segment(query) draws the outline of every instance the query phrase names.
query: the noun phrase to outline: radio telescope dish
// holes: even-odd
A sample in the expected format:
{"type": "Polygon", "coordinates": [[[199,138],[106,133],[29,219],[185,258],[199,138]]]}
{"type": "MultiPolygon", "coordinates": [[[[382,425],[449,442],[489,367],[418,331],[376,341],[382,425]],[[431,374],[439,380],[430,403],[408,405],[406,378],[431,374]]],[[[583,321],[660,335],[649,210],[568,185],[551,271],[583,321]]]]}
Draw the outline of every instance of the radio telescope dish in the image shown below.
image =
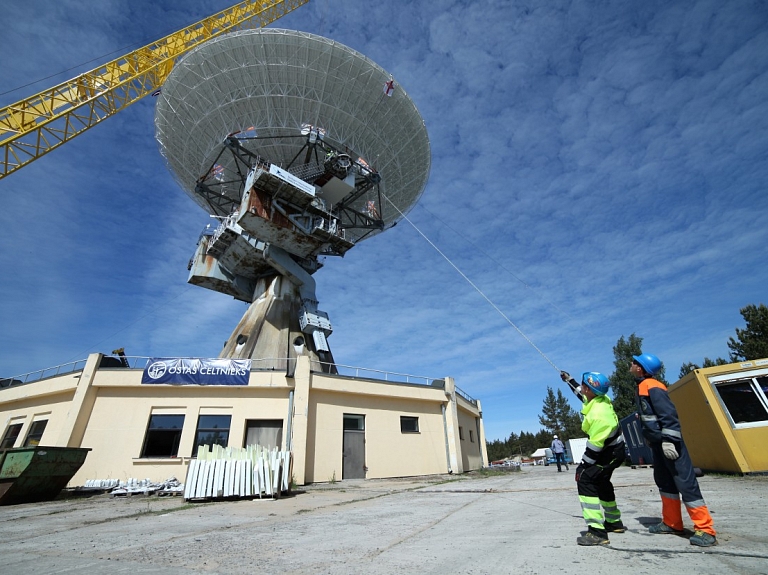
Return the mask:
{"type": "Polygon", "coordinates": [[[337,42],[308,33],[282,29],[265,28],[237,32],[212,39],[191,52],[178,63],[162,87],[156,106],[156,139],[171,171],[187,195],[212,215],[225,216],[242,200],[245,167],[226,146],[240,146],[239,155],[252,159],[261,158],[313,184],[328,148],[334,149],[363,176],[371,176],[371,184],[344,197],[345,187],[327,191],[326,201],[367,215],[372,209],[380,219],[378,229],[358,228],[343,219],[347,239],[355,243],[391,226],[417,202],[427,182],[430,166],[429,141],[423,120],[410,98],[385,70],[360,53],[337,42]],[[319,141],[327,146],[319,151],[310,149],[319,141]]]}
{"type": "Polygon", "coordinates": [[[224,293],[251,304],[220,354],[226,358],[292,358],[308,352],[324,371],[336,370],[326,338],[333,331],[327,314],[317,308],[313,273],[322,266],[319,255],[343,255],[357,243],[394,225],[415,204],[425,188],[430,168],[430,149],[424,122],[410,98],[386,71],[358,52],[329,39],[302,32],[270,28],[240,31],[210,40],[186,55],[171,71],[157,98],[155,126],[161,153],[181,187],[200,206],[221,222],[203,233],[190,264],[190,283],[224,293]]]}

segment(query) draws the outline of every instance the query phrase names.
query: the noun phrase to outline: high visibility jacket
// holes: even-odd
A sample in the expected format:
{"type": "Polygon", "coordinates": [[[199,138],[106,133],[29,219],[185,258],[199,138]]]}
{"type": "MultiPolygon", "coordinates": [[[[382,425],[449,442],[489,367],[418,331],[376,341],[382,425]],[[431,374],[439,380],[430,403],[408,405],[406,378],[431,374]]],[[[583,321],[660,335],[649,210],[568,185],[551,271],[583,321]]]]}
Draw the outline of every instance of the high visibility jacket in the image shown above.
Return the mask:
{"type": "Polygon", "coordinates": [[[586,463],[592,465],[596,464],[603,465],[613,459],[615,448],[624,442],[618,420],[609,397],[603,395],[594,397],[591,401],[584,403],[581,412],[583,416],[582,429],[588,436],[587,445],[582,460],[586,463]]]}
{"type": "Polygon", "coordinates": [[[662,383],[652,378],[646,378],[638,383],[636,398],[643,436],[651,443],[658,444],[664,441],[680,442],[682,438],[680,423],[676,408],[669,397],[666,386],[662,383]]]}

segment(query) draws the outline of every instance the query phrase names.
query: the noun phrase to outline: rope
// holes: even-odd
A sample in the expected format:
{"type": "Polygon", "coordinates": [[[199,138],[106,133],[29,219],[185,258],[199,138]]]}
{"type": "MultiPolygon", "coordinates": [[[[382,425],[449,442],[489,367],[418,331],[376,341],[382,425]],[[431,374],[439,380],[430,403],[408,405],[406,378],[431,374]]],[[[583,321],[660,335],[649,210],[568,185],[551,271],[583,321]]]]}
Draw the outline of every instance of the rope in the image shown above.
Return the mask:
{"type": "MultiPolygon", "coordinates": [[[[425,211],[438,221],[444,226],[455,234],[460,237],[480,253],[496,264],[500,268],[506,272],[521,284],[527,289],[536,292],[537,290],[515,274],[496,259],[486,252],[479,246],[458,230],[449,225],[447,222],[421,204],[419,204],[419,208],[425,211]]],[[[573,321],[580,323],[577,319],[550,300],[545,297],[541,297],[544,302],[554,308],[558,312],[573,321]]],[[[586,327],[582,325],[580,329],[585,332],[594,337],[596,336],[586,327]]]]}
{"type": "Polygon", "coordinates": [[[515,323],[511,321],[503,311],[465,274],[408,218],[386,195],[382,196],[389,202],[405,221],[407,221],[416,231],[425,240],[457,271],[491,306],[538,352],[553,368],[559,372],[561,371],[533,342],[515,323]]]}

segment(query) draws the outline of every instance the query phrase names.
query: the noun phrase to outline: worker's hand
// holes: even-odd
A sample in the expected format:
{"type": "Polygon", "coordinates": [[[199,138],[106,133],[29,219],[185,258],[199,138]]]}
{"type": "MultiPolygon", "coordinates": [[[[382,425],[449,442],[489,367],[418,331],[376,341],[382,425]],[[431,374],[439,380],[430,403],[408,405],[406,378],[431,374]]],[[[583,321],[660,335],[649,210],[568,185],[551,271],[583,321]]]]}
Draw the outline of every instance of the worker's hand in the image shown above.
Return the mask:
{"type": "Polygon", "coordinates": [[[581,462],[578,466],[575,473],[575,480],[577,483],[580,479],[581,475],[585,468],[585,466],[583,462],[581,462]]]}
{"type": "Polygon", "coordinates": [[[661,445],[663,453],[666,458],[670,460],[676,460],[679,456],[674,444],[671,442],[664,441],[661,445]]]}
{"type": "Polygon", "coordinates": [[[561,371],[560,374],[561,379],[565,382],[568,382],[571,378],[570,374],[569,373],[565,371],[561,371]]]}

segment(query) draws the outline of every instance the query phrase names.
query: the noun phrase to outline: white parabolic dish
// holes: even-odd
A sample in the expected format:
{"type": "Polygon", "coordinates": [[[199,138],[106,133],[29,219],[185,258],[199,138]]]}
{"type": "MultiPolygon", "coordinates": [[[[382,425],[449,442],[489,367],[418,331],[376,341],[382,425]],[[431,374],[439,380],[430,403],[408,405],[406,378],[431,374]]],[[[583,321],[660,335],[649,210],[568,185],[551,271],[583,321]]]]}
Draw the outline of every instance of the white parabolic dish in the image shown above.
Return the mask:
{"type": "MultiPolygon", "coordinates": [[[[362,54],[331,40],[308,33],[282,29],[265,28],[235,32],[209,41],[189,53],[178,63],[165,82],[157,99],[155,121],[156,137],[169,168],[186,193],[208,212],[221,212],[196,192],[196,183],[216,164],[222,180],[237,180],[237,164],[220,153],[226,138],[235,132],[256,137],[241,143],[270,162],[284,168],[296,160],[307,140],[302,131],[308,124],[324,131],[324,141],[348,153],[355,160],[360,157],[381,176],[381,192],[403,213],[407,213],[423,192],[430,170],[429,140],[423,120],[411,99],[397,83],[389,96],[385,92],[385,84],[394,78],[362,54]]],[[[385,229],[402,217],[387,201],[383,199],[379,208],[385,229]]],[[[351,204],[362,211],[369,200],[378,199],[373,189],[351,204]]],[[[235,201],[243,194],[242,186],[233,185],[221,191],[235,201]]],[[[370,230],[353,236],[370,237],[370,230]]]]}

